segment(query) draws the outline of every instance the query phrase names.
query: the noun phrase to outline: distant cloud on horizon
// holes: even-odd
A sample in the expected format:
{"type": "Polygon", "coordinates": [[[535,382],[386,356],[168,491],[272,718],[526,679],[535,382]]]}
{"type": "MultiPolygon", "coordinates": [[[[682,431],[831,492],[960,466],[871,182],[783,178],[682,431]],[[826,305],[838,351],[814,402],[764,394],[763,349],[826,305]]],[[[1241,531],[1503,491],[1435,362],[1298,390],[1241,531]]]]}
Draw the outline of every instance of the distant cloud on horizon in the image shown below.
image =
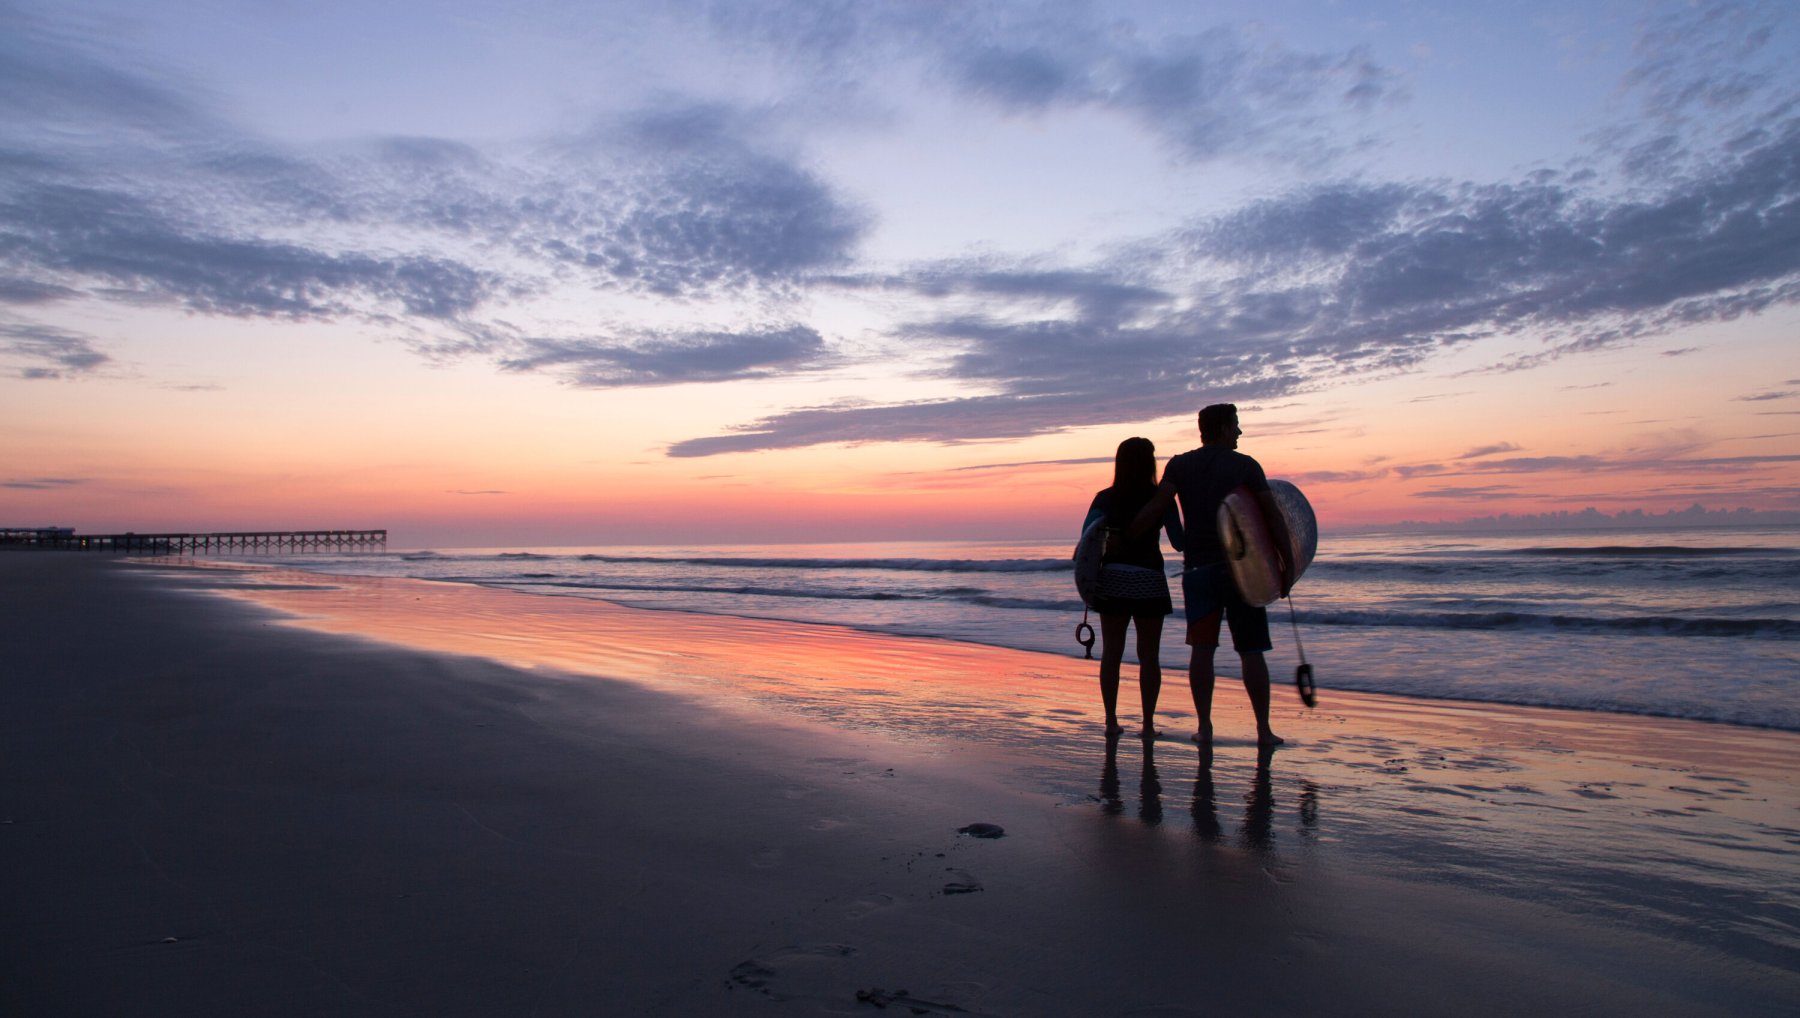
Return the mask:
{"type": "Polygon", "coordinates": [[[0,481],[0,488],[12,490],[56,490],[88,483],[86,479],[74,478],[31,478],[0,481]]]}
{"type": "Polygon", "coordinates": [[[1653,513],[1634,509],[1606,513],[1591,505],[1574,510],[1473,517],[1439,521],[1407,521],[1364,528],[1348,528],[1347,533],[1360,529],[1394,532],[1442,532],[1494,530],[1539,530],[1565,532],[1571,529],[1611,530],[1651,529],[1676,531],[1689,528],[1728,525],[1755,526],[1800,526],[1800,510],[1758,510],[1740,506],[1708,508],[1697,502],[1685,508],[1653,513]]]}

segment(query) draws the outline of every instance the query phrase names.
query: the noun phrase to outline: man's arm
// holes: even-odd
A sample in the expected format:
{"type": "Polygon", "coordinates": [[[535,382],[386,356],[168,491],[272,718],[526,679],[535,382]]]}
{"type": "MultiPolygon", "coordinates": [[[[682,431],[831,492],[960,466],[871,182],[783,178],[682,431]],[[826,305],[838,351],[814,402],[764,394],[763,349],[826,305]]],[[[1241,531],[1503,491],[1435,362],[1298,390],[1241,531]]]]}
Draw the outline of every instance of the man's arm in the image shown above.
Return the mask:
{"type": "Polygon", "coordinates": [[[1261,511],[1281,564],[1281,598],[1287,598],[1295,581],[1292,539],[1284,517],[1270,491],[1265,488],[1254,492],[1256,501],[1261,511]]]}
{"type": "Polygon", "coordinates": [[[1176,496],[1176,486],[1166,478],[1159,485],[1154,495],[1132,520],[1126,529],[1127,537],[1136,538],[1161,525],[1165,513],[1176,496]]]}

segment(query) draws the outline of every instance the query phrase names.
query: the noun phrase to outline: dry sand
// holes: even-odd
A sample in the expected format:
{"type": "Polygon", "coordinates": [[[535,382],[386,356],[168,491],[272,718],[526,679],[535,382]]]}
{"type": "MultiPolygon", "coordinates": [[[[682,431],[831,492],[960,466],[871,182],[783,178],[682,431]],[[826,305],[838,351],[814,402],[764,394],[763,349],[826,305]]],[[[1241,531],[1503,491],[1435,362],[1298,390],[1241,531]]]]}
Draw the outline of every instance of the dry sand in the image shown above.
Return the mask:
{"type": "MultiPolygon", "coordinates": [[[[1692,723],[1331,693],[1320,711],[1300,711],[1287,693],[1276,723],[1293,744],[1259,758],[1234,684],[1220,683],[1220,744],[1210,761],[1181,739],[1191,718],[1165,717],[1162,742],[1102,739],[1090,662],[837,630],[633,611],[594,602],[408,581],[325,581],[296,574],[133,566],[70,553],[0,553],[0,622],[9,652],[0,691],[0,1013],[11,1015],[519,1015],[861,1013],[990,1014],[1793,1014],[1800,999],[1799,735],[1692,723]],[[1005,827],[998,840],[957,833],[977,821],[1005,827]]],[[[1181,707],[1185,683],[1169,683],[1164,705],[1181,707]]]]}

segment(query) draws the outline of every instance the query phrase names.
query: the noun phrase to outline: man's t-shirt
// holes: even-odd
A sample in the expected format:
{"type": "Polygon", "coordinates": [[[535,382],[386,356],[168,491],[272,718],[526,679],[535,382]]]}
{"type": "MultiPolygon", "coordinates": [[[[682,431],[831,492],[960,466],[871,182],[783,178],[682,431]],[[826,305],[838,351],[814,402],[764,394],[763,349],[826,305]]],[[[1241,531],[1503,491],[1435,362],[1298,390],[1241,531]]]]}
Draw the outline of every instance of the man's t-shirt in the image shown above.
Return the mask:
{"type": "Polygon", "coordinates": [[[1225,561],[1225,553],[1219,538],[1216,520],[1219,506],[1231,492],[1242,486],[1254,491],[1267,490],[1268,484],[1262,467],[1250,456],[1228,449],[1203,447],[1171,457],[1165,468],[1163,483],[1174,487],[1179,498],[1186,535],[1184,564],[1189,567],[1225,561]]]}

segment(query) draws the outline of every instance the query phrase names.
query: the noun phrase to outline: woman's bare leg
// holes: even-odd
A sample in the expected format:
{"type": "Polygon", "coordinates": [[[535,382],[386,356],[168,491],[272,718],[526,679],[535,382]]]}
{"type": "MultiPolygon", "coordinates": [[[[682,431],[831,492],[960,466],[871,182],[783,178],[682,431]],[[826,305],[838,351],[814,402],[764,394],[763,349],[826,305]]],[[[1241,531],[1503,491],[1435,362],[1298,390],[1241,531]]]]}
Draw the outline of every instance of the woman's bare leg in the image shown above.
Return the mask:
{"type": "Polygon", "coordinates": [[[1117,720],[1117,703],[1122,659],[1125,645],[1126,632],[1131,620],[1131,616],[1103,614],[1101,618],[1101,631],[1102,653],[1099,675],[1101,692],[1108,734],[1116,734],[1124,730],[1117,720]]]}

